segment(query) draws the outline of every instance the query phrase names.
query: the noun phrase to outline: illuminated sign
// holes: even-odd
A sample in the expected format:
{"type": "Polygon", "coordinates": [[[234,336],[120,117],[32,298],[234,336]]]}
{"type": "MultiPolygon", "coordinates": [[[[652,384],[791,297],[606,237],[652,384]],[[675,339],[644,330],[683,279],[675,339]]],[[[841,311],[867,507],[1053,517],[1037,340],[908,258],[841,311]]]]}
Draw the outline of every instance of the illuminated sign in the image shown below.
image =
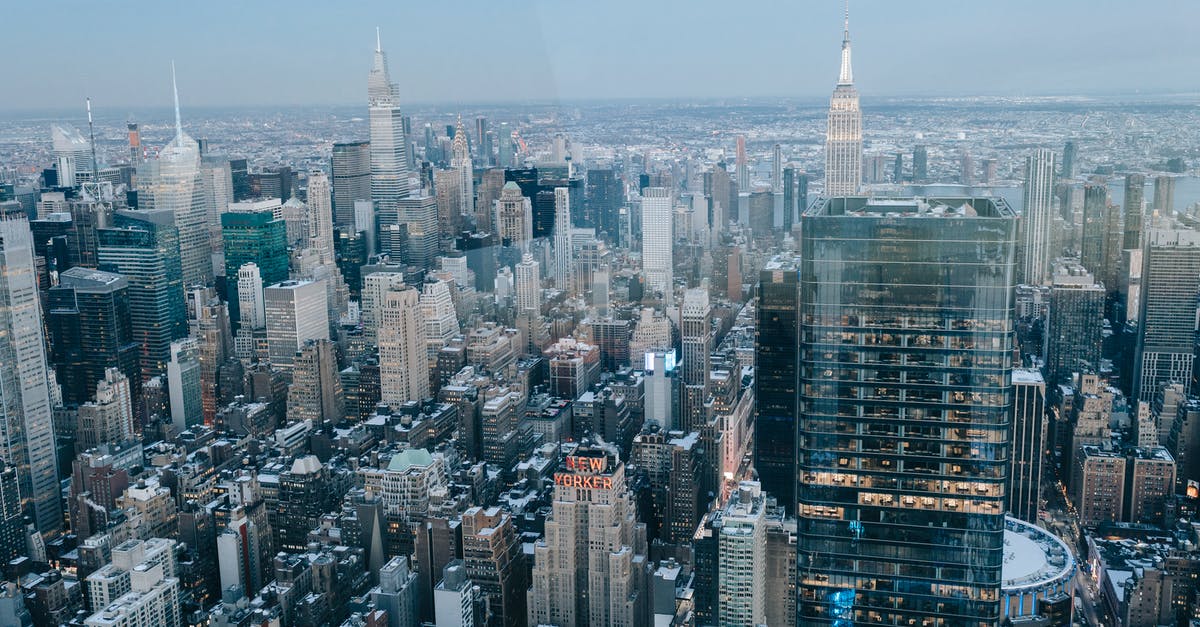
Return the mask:
{"type": "Polygon", "coordinates": [[[565,460],[565,465],[567,469],[579,472],[584,472],[599,473],[607,470],[607,457],[595,457],[567,456],[565,460]]]}
{"type": "Polygon", "coordinates": [[[589,489],[612,489],[613,485],[613,481],[612,477],[604,476],[580,475],[563,473],[555,473],[555,485],[565,487],[589,489]]]}

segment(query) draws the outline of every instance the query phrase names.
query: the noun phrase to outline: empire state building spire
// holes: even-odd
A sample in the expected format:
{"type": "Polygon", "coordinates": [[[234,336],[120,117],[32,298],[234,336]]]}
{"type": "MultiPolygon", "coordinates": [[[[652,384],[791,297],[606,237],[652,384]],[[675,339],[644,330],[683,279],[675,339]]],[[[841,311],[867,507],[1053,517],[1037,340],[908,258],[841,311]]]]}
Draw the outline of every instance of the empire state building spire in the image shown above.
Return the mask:
{"type": "Polygon", "coordinates": [[[849,30],[849,0],[846,0],[845,6],[844,29],[841,56],[841,62],[838,85],[853,85],[853,76],[851,62],[851,44],[849,30]]]}

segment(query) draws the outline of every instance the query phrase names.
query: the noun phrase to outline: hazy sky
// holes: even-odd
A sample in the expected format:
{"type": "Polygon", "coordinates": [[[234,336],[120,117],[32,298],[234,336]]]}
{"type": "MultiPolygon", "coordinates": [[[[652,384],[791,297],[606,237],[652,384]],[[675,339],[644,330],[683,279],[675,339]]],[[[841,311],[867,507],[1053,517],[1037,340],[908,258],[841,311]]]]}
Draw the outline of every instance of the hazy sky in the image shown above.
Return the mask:
{"type": "MultiPolygon", "coordinates": [[[[393,75],[407,101],[440,103],[603,98],[694,98],[756,96],[826,97],[836,80],[842,5],[838,0],[418,0],[354,1],[164,0],[6,1],[0,40],[0,59],[4,59],[0,109],[74,108],[87,94],[104,107],[162,106],[170,102],[169,61],[176,60],[183,106],[345,104],[363,101],[377,24],[381,28],[393,75]]],[[[856,81],[864,96],[974,94],[1089,94],[1147,92],[1200,92],[1200,3],[1193,0],[920,0],[854,0],[851,19],[856,81]]]]}

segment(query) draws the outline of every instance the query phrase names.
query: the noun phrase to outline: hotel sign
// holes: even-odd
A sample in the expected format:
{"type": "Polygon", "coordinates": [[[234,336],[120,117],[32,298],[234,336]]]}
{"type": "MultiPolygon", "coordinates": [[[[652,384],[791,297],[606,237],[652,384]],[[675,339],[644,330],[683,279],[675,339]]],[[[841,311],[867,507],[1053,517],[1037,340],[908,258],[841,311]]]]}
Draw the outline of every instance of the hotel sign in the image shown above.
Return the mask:
{"type": "Polygon", "coordinates": [[[607,456],[601,457],[567,456],[565,460],[565,468],[572,472],[556,473],[554,477],[555,485],[571,488],[594,489],[613,489],[613,480],[611,476],[596,476],[607,471],[608,461],[607,456]]]}

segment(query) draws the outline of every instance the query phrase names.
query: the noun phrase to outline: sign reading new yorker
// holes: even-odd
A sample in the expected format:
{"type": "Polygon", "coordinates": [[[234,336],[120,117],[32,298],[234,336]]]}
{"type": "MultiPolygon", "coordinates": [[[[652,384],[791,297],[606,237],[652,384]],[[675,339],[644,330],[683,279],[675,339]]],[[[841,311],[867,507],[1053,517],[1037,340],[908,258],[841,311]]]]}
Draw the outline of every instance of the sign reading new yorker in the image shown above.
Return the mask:
{"type": "Polygon", "coordinates": [[[611,476],[595,476],[607,471],[608,461],[606,456],[599,457],[567,456],[565,460],[565,468],[571,472],[555,474],[555,484],[559,486],[589,489],[611,489],[613,485],[613,480],[611,476]]]}

